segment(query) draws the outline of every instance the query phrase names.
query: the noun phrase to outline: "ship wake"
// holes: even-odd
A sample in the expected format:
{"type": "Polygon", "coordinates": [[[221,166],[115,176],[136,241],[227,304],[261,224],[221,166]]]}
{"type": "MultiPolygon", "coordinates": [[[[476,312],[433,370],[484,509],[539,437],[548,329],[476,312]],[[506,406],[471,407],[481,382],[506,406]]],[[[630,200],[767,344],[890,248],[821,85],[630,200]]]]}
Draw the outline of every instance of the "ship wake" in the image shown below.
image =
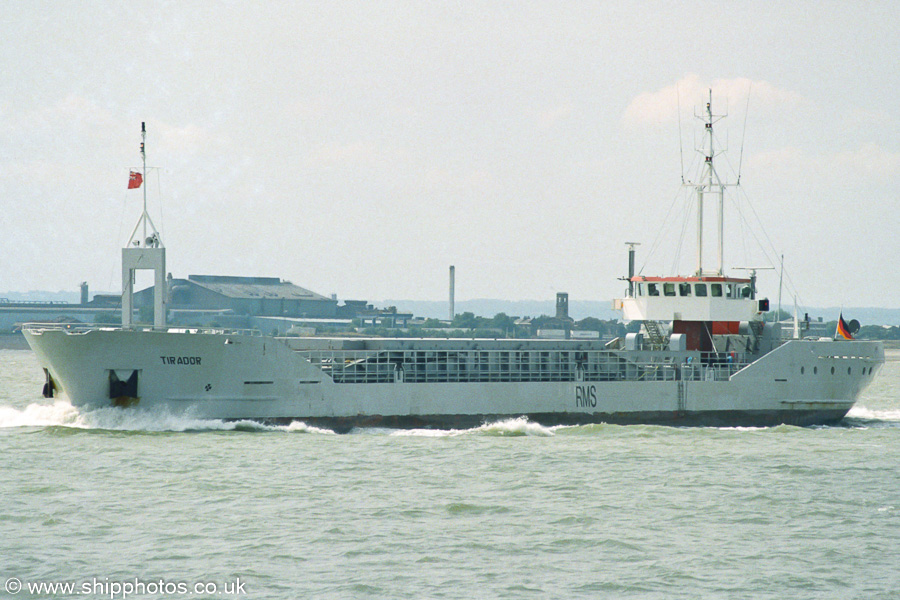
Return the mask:
{"type": "Polygon", "coordinates": [[[442,437],[449,437],[465,435],[475,435],[499,437],[537,436],[545,437],[552,436],[558,427],[547,427],[523,417],[508,419],[487,423],[480,426],[468,429],[426,429],[392,430],[390,435],[399,436],[442,437]]]}
{"type": "Polygon", "coordinates": [[[900,427],[900,409],[888,409],[884,410],[870,409],[864,406],[857,405],[850,410],[844,420],[845,424],[851,427],[867,428],[870,427],[900,427]]]}
{"type": "Polygon", "coordinates": [[[250,420],[227,421],[216,419],[195,418],[189,415],[177,415],[163,410],[107,408],[81,411],[64,400],[58,400],[52,404],[33,403],[23,408],[0,406],[0,429],[11,428],[46,428],[55,427],[75,429],[120,431],[151,432],[256,431],[279,431],[293,433],[309,433],[334,434],[332,430],[311,426],[297,420],[287,425],[270,425],[250,420]]]}

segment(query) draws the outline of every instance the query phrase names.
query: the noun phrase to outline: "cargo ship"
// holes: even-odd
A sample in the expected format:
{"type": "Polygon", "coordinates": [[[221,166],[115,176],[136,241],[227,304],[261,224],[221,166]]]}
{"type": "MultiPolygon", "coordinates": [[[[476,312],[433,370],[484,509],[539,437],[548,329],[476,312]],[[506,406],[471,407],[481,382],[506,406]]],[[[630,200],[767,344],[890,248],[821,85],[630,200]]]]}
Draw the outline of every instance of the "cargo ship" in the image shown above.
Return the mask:
{"type": "MultiPolygon", "coordinates": [[[[706,104],[702,174],[691,186],[697,202],[697,269],[688,276],[654,277],[635,274],[635,244],[629,244],[627,290],[614,304],[626,322],[640,321],[642,330],[608,342],[595,339],[431,339],[268,336],[254,330],[172,327],[166,324],[165,248],[144,203],[144,210],[122,254],[123,291],[121,327],[27,324],[22,329],[44,372],[44,396],[65,395],[79,410],[118,406],[123,410],[157,410],[200,418],[278,422],[301,421],[342,431],[364,426],[466,428],[501,419],[524,417],[548,426],[596,423],[724,426],[818,425],[839,423],[885,362],[882,342],[856,340],[841,315],[839,330],[829,337],[801,335],[800,329],[764,319],[770,304],[757,293],[755,269],[742,278],[725,274],[723,267],[723,183],[715,168],[712,99],[706,104]],[[141,268],[155,272],[153,326],[133,323],[134,273],[141,268]],[[703,201],[718,203],[718,265],[711,270],[703,266],[703,201]]],[[[140,149],[146,171],[144,142],[140,149]]]]}

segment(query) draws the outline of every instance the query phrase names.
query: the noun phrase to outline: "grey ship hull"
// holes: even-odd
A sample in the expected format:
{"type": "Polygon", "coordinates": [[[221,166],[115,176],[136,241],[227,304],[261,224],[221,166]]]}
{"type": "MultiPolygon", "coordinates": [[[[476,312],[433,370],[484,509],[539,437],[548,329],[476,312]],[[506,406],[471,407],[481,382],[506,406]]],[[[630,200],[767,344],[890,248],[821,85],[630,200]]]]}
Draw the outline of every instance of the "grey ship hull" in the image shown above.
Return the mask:
{"type": "MultiPolygon", "coordinates": [[[[471,429],[486,424],[512,419],[525,418],[530,421],[547,426],[573,426],[593,424],[636,425],[654,425],[678,427],[769,427],[783,424],[803,427],[840,424],[850,408],[823,409],[805,408],[777,411],[739,411],[731,410],[690,412],[668,411],[645,411],[637,413],[571,412],[566,413],[498,414],[471,415],[467,414],[447,415],[373,415],[349,417],[317,417],[261,419],[262,424],[287,425],[296,421],[302,421],[308,425],[330,429],[339,433],[345,433],[357,428],[371,427],[401,429],[471,429]]],[[[244,419],[225,419],[232,421],[244,419]]]]}

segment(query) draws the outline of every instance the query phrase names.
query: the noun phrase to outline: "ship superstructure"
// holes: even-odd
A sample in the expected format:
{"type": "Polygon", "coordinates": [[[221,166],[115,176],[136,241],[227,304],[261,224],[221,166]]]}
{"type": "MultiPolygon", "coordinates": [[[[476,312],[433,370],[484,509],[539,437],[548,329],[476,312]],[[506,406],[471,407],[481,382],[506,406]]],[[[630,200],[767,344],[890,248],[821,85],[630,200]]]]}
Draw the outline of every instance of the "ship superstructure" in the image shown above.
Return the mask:
{"type": "Polygon", "coordinates": [[[724,191],[730,184],[724,182],[715,167],[716,150],[715,146],[714,125],[721,117],[714,114],[712,108],[712,91],[705,108],[703,162],[700,176],[696,182],[684,181],[695,193],[697,218],[696,229],[696,271],[689,276],[653,277],[634,274],[635,243],[629,243],[629,259],[628,290],[625,297],[615,301],[614,307],[621,310],[626,321],[641,321],[649,339],[658,347],[671,343],[673,348],[714,352],[722,351],[715,342],[718,336],[736,336],[741,334],[741,323],[756,343],[764,326],[763,314],[769,310],[768,299],[757,299],[756,270],[752,270],[749,279],[726,275],[724,268],[724,191]],[[717,261],[715,270],[706,268],[704,262],[704,206],[710,199],[715,202],[717,221],[717,261]],[[660,326],[661,321],[670,324],[671,339],[665,339],[660,326]]]}

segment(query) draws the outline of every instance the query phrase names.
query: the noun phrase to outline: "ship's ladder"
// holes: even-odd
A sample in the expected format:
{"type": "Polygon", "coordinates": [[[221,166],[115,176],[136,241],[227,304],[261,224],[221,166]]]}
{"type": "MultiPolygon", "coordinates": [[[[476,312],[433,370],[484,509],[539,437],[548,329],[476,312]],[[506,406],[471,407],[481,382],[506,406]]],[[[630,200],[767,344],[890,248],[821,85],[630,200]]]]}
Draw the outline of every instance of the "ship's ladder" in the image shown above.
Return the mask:
{"type": "Polygon", "coordinates": [[[750,321],[749,325],[752,336],[752,342],[751,347],[746,350],[754,353],[758,351],[765,323],[762,321],[750,321]]]}
{"type": "Polygon", "coordinates": [[[762,337],[761,336],[765,325],[763,321],[750,321],[749,324],[750,328],[756,338],[762,337]]]}
{"type": "Polygon", "coordinates": [[[663,348],[665,344],[665,341],[662,330],[657,322],[652,320],[647,320],[643,322],[650,344],[655,347],[663,348]]]}

